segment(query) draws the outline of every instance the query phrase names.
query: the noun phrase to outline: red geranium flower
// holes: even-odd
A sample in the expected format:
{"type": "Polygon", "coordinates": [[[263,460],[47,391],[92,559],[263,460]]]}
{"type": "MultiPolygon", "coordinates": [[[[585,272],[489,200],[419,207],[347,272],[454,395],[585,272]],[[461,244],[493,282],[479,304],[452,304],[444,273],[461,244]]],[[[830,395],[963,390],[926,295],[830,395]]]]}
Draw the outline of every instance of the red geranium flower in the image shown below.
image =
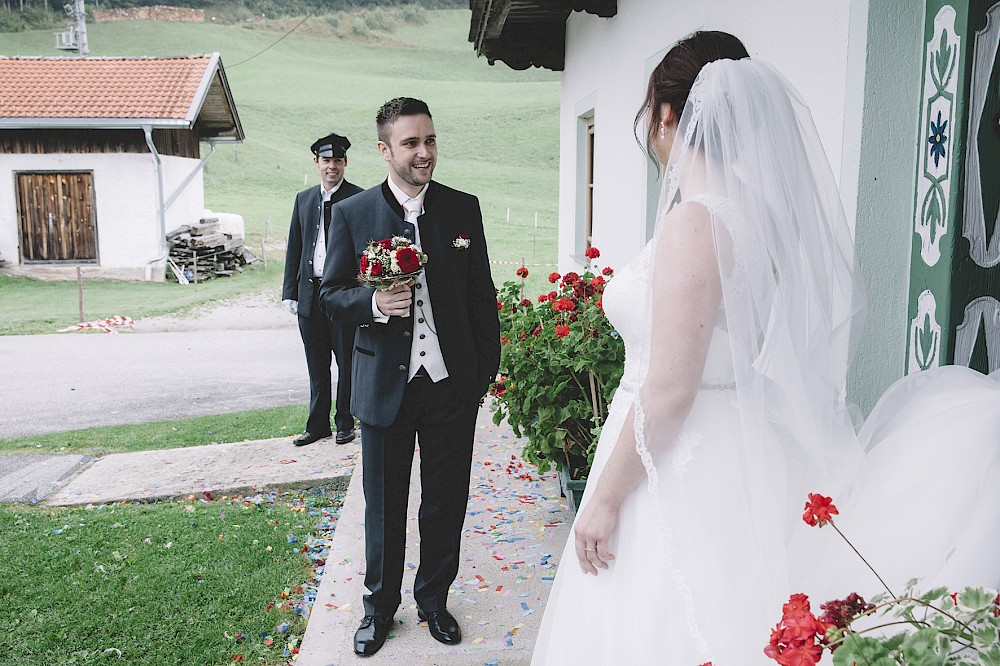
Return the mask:
{"type": "Polygon", "coordinates": [[[528,269],[524,266],[520,266],[516,271],[517,276],[522,278],[527,278],[529,273],[528,269]]]}
{"type": "Polygon", "coordinates": [[[809,493],[807,502],[804,508],[803,520],[811,526],[817,526],[821,527],[832,520],[832,515],[839,515],[839,511],[832,503],[832,498],[822,496],[821,494],[809,493]]]}
{"type": "Polygon", "coordinates": [[[555,330],[556,336],[560,339],[565,337],[569,334],[570,330],[568,325],[556,325],[555,330]]]}
{"type": "Polygon", "coordinates": [[[547,299],[551,302],[553,302],[558,299],[558,295],[557,292],[553,291],[547,295],[547,299]]]}
{"type": "Polygon", "coordinates": [[[822,645],[817,641],[823,639],[828,628],[832,626],[819,620],[811,613],[808,597],[803,594],[793,594],[782,608],[783,614],[782,619],[771,633],[769,644],[764,649],[765,654],[783,666],[811,666],[819,662],[822,655],[822,645]]]}
{"type": "Polygon", "coordinates": [[[558,311],[571,311],[575,309],[576,304],[572,299],[566,298],[560,298],[556,300],[552,306],[552,309],[558,311]]]}
{"type": "Polygon", "coordinates": [[[416,252],[410,247],[403,247],[396,250],[396,257],[400,270],[406,273],[412,273],[420,269],[419,257],[416,252]]]}
{"type": "Polygon", "coordinates": [[[561,286],[574,285],[581,277],[575,272],[569,272],[564,275],[562,279],[561,286]]]}
{"type": "Polygon", "coordinates": [[[591,278],[591,285],[596,288],[602,287],[607,283],[604,277],[600,275],[591,278]]]}
{"type": "Polygon", "coordinates": [[[499,300],[497,300],[497,310],[500,311],[503,309],[503,305],[501,301],[499,300]]]}
{"type": "Polygon", "coordinates": [[[614,271],[611,267],[605,267],[602,271],[603,275],[608,276],[609,276],[613,275],[614,271]]]}
{"type": "Polygon", "coordinates": [[[548,301],[548,295],[546,294],[540,294],[537,299],[539,303],[546,302],[548,301]]]}
{"type": "Polygon", "coordinates": [[[532,305],[532,303],[529,299],[525,298],[524,298],[520,301],[519,305],[523,307],[532,305]]]}
{"type": "Polygon", "coordinates": [[[548,280],[551,284],[556,282],[560,279],[561,275],[557,272],[553,272],[548,276],[548,280]]]}
{"type": "Polygon", "coordinates": [[[590,247],[585,250],[585,255],[588,259],[592,259],[599,258],[600,254],[599,250],[595,247],[590,247]]]}

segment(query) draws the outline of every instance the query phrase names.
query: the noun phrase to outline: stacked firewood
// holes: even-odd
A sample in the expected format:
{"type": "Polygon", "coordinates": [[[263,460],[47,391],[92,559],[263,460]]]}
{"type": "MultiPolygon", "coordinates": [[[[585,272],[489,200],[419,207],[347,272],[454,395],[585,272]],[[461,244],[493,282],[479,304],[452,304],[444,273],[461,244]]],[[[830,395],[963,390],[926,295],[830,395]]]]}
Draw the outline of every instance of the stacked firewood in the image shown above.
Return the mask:
{"type": "Polygon", "coordinates": [[[206,218],[193,225],[184,225],[167,234],[167,240],[170,247],[168,263],[178,282],[193,282],[221,276],[230,276],[237,272],[242,272],[244,266],[256,262],[259,258],[245,247],[242,235],[221,232],[218,218],[206,218]]]}

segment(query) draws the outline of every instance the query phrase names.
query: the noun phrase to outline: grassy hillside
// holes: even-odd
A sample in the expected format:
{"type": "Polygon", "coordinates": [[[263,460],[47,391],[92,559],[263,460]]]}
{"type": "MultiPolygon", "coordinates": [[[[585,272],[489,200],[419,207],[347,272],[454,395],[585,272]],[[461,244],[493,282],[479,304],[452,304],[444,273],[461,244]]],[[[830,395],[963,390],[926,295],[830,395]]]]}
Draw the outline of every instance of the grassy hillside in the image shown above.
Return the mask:
{"type": "MultiPolygon", "coordinates": [[[[426,11],[426,24],[402,26],[372,42],[347,41],[322,28],[326,17],[313,18],[300,36],[298,31],[261,54],[283,34],[272,30],[288,23],[246,26],[149,22],[94,24],[87,27],[92,55],[183,55],[219,50],[247,138],[241,146],[220,146],[206,167],[206,207],[243,214],[251,242],[260,245],[256,235],[268,233],[271,242],[285,237],[294,192],[319,182],[308,148],[314,139],[334,130],[352,139],[347,178],[366,188],[385,178],[386,166],[375,150],[374,113],[384,100],[404,94],[427,100],[434,116],[441,151],[435,179],[480,196],[493,259],[554,262],[557,212],[558,129],[558,74],[545,71],[516,72],[476,57],[468,40],[469,10],[426,11]]],[[[11,55],[56,55],[50,31],[0,34],[0,53],[11,55]]],[[[512,269],[503,268],[494,274],[503,279],[512,276],[512,269]]]]}

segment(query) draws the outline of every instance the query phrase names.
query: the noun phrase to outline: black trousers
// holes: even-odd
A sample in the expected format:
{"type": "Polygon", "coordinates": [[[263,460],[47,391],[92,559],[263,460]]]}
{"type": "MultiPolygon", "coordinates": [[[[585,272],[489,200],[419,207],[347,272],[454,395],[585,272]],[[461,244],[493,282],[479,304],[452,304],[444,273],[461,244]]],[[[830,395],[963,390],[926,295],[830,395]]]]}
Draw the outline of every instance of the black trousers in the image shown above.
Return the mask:
{"type": "Polygon", "coordinates": [[[366,571],[365,584],[370,593],[364,596],[365,614],[392,616],[400,604],[405,552],[407,503],[415,439],[419,437],[421,497],[418,519],[420,542],[419,564],[413,591],[415,601],[423,611],[432,612],[446,608],[448,590],[458,573],[461,538],[468,500],[473,443],[478,404],[456,396],[449,379],[434,383],[427,377],[416,377],[407,384],[398,416],[391,426],[383,428],[361,423],[363,478],[365,498],[366,571]]]}
{"type": "Polygon", "coordinates": [[[354,419],[350,412],[352,357],[356,327],[331,320],[324,315],[319,306],[319,288],[315,287],[311,307],[312,317],[298,316],[299,328],[304,347],[310,383],[310,410],[305,430],[315,435],[326,436],[331,434],[330,414],[332,398],[331,375],[331,362],[335,356],[338,370],[335,423],[337,430],[348,431],[354,429],[354,419]]]}

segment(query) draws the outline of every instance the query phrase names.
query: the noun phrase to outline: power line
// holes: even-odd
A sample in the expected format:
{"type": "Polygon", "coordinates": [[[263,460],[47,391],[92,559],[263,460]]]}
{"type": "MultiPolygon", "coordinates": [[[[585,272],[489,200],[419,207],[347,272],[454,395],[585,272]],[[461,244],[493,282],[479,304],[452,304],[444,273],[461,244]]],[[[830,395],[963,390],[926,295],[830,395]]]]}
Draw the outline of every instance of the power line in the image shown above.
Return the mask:
{"type": "Polygon", "coordinates": [[[321,8],[318,4],[314,9],[297,24],[276,40],[260,51],[246,59],[229,66],[230,70],[235,67],[250,61],[261,55],[275,46],[287,37],[314,15],[321,8]]]}

